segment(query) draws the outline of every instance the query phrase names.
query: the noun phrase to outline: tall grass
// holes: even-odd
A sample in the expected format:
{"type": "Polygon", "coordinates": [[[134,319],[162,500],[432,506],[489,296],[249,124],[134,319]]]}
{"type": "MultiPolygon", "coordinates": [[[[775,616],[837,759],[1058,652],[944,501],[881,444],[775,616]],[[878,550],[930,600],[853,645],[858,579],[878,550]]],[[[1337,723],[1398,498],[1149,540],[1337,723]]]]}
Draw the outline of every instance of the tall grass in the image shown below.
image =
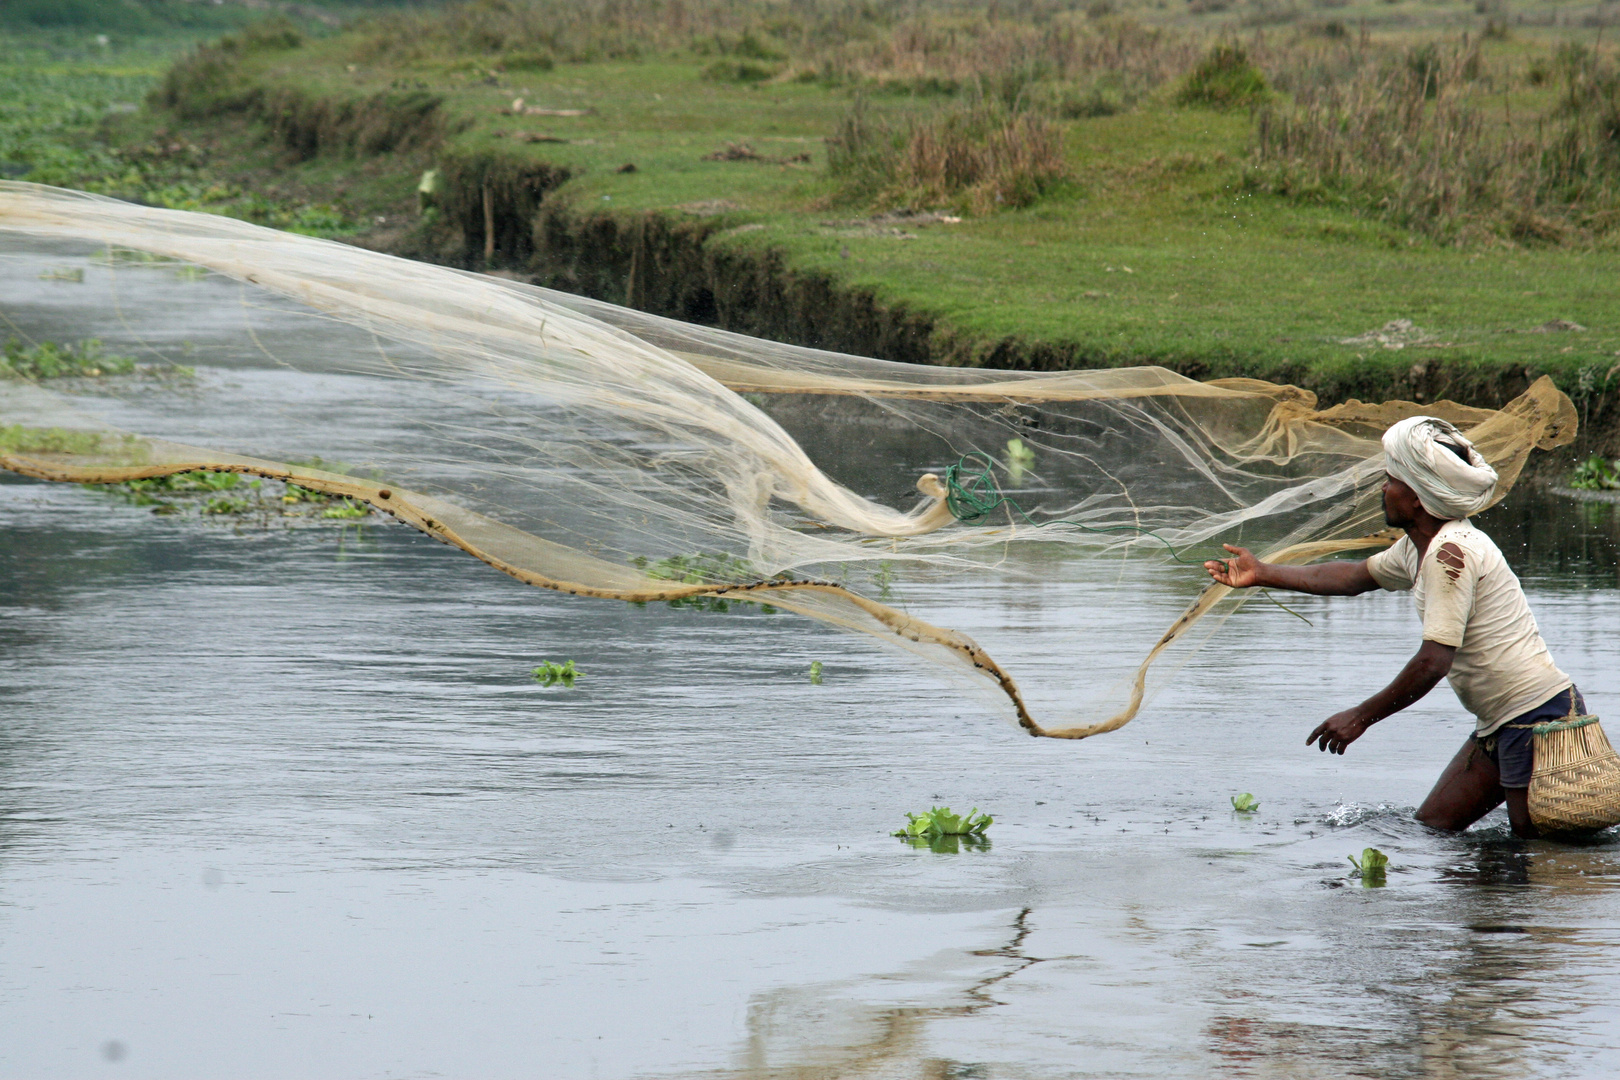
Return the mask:
{"type": "Polygon", "coordinates": [[[824,49],[811,63],[800,62],[799,71],[810,70],[825,81],[886,91],[947,94],[974,93],[995,97],[1011,108],[1039,106],[1069,118],[1128,109],[1160,85],[1184,72],[1202,51],[1195,40],[1125,19],[1095,19],[1069,11],[1058,11],[1031,23],[982,17],[947,20],[930,15],[904,19],[880,37],[836,43],[824,49]]]}
{"type": "MultiPolygon", "coordinates": [[[[439,9],[408,11],[372,19],[348,35],[349,58],[373,67],[478,63],[481,72],[544,70],[557,64],[670,57],[699,61],[705,80],[736,83],[819,82],[869,95],[906,95],[910,108],[850,112],[828,143],[829,169],[845,199],[892,205],[954,205],[974,211],[1029,204],[1063,179],[1062,124],[1140,107],[1253,109],[1255,127],[1246,183],[1293,198],[1335,202],[1447,240],[1583,241],[1610,234],[1620,222],[1620,79],[1611,54],[1575,44],[1526,64],[1521,53],[1436,37],[1413,44],[1320,28],[1254,31],[1243,39],[1150,27],[1117,14],[1102,0],[630,0],[468,0],[439,9]]],[[[238,35],[174,69],[156,99],[185,115],[242,107],[251,89],[233,75],[242,55],[292,46],[260,32],[238,35]]]]}
{"type": "Polygon", "coordinates": [[[1547,70],[1533,65],[1524,72],[1487,73],[1475,48],[1429,45],[1396,56],[1371,57],[1343,81],[1300,87],[1292,103],[1263,109],[1257,117],[1250,182],[1282,194],[1352,203],[1402,226],[1442,238],[1463,241],[1495,237],[1536,243],[1600,236],[1620,225],[1620,75],[1613,61],[1577,44],[1561,47],[1547,70]],[[1551,80],[1558,90],[1551,107],[1514,112],[1507,93],[1518,82],[1551,80]]]}
{"type": "Polygon", "coordinates": [[[754,76],[807,79],[905,92],[950,94],[985,88],[1010,101],[1044,84],[1080,82],[1123,107],[1185,69],[1202,50],[1184,37],[1124,19],[1098,16],[1097,0],[1006,0],[990,6],[971,0],[799,0],[470,0],[433,12],[405,13],[371,21],[356,37],[355,58],[364,62],[421,60],[437,56],[482,56],[493,65],[631,60],[674,53],[734,58],[754,76]]]}
{"type": "Polygon", "coordinates": [[[843,199],[880,206],[916,208],[950,206],[973,213],[1028,206],[1067,175],[1060,128],[1037,112],[1012,108],[995,100],[980,99],[897,121],[878,120],[859,102],[827,142],[828,172],[840,181],[843,199]]]}

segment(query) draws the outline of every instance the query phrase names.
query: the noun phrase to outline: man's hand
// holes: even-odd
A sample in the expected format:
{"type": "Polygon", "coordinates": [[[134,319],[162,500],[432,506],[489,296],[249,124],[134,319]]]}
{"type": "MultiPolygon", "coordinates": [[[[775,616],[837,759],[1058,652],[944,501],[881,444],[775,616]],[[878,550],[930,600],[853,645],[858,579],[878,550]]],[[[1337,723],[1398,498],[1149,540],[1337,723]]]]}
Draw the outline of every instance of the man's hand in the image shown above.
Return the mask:
{"type": "Polygon", "coordinates": [[[1259,585],[1261,562],[1248,549],[1223,543],[1225,549],[1238,557],[1233,559],[1205,561],[1204,567],[1213,579],[1220,584],[1235,588],[1247,588],[1259,585]]]}
{"type": "Polygon", "coordinates": [[[1348,745],[1360,737],[1371,725],[1373,721],[1366,718],[1359,708],[1340,711],[1318,726],[1307,739],[1307,746],[1320,740],[1320,750],[1343,755],[1348,745]]]}
{"type": "Polygon", "coordinates": [[[1358,706],[1335,714],[1312,731],[1307,740],[1307,746],[1319,742],[1320,749],[1340,755],[1373,724],[1407,707],[1427,694],[1450,670],[1456,653],[1456,647],[1425,639],[1419,650],[1408,662],[1390,685],[1358,706]]]}

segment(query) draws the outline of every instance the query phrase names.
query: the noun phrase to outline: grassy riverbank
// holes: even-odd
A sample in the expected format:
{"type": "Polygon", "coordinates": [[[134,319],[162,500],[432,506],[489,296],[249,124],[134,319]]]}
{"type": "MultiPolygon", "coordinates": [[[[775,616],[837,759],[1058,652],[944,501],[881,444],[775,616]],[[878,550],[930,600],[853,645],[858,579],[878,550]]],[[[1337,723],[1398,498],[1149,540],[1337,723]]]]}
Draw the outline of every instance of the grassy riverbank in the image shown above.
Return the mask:
{"type": "Polygon", "coordinates": [[[1390,3],[1289,7],[1258,0],[1139,7],[1028,1],[994,19],[948,4],[919,16],[882,5],[727,3],[601,7],[487,1],[434,14],[392,17],[324,38],[270,26],[195,53],[168,75],[150,107],[118,119],[106,139],[124,155],[168,139],[192,148],[202,207],[252,217],[255,197],[283,206],[325,208],[307,222],[260,218],[457,265],[498,269],[636,306],[825,346],[934,362],[1040,367],[1157,362],[1196,375],[1245,374],[1296,382],[1330,398],[1400,396],[1499,403],[1541,372],[1552,374],[1612,442],[1620,376],[1620,292],[1614,286],[1620,168],[1602,123],[1620,85],[1589,6],[1390,3]],[[439,190],[419,205],[417,182],[431,168],[439,190]],[[1421,154],[1372,153],[1407,139],[1421,154]]]}

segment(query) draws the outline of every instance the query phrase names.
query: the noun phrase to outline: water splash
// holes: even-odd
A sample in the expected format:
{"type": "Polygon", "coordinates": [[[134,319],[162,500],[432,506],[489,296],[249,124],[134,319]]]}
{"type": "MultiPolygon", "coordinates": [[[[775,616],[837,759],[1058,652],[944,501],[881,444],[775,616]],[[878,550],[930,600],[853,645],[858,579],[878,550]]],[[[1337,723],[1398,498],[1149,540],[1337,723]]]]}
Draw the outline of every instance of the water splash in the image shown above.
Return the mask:
{"type": "Polygon", "coordinates": [[[1323,817],[1323,824],[1333,828],[1353,827],[1377,821],[1388,821],[1392,819],[1410,821],[1415,811],[1414,807],[1383,803],[1371,806],[1365,804],[1340,802],[1323,817]]]}

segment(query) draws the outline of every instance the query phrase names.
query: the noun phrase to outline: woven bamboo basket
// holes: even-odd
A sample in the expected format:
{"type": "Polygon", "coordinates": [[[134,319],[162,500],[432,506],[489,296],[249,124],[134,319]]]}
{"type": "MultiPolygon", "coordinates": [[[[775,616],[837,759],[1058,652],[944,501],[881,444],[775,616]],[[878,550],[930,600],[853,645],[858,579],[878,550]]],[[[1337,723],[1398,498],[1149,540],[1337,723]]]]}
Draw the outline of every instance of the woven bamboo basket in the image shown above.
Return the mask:
{"type": "Polygon", "coordinates": [[[1534,825],[1544,833],[1589,832],[1620,824],[1620,755],[1612,748],[1596,715],[1572,715],[1568,719],[1533,725],[1534,769],[1528,792],[1528,809],[1534,825]]]}

